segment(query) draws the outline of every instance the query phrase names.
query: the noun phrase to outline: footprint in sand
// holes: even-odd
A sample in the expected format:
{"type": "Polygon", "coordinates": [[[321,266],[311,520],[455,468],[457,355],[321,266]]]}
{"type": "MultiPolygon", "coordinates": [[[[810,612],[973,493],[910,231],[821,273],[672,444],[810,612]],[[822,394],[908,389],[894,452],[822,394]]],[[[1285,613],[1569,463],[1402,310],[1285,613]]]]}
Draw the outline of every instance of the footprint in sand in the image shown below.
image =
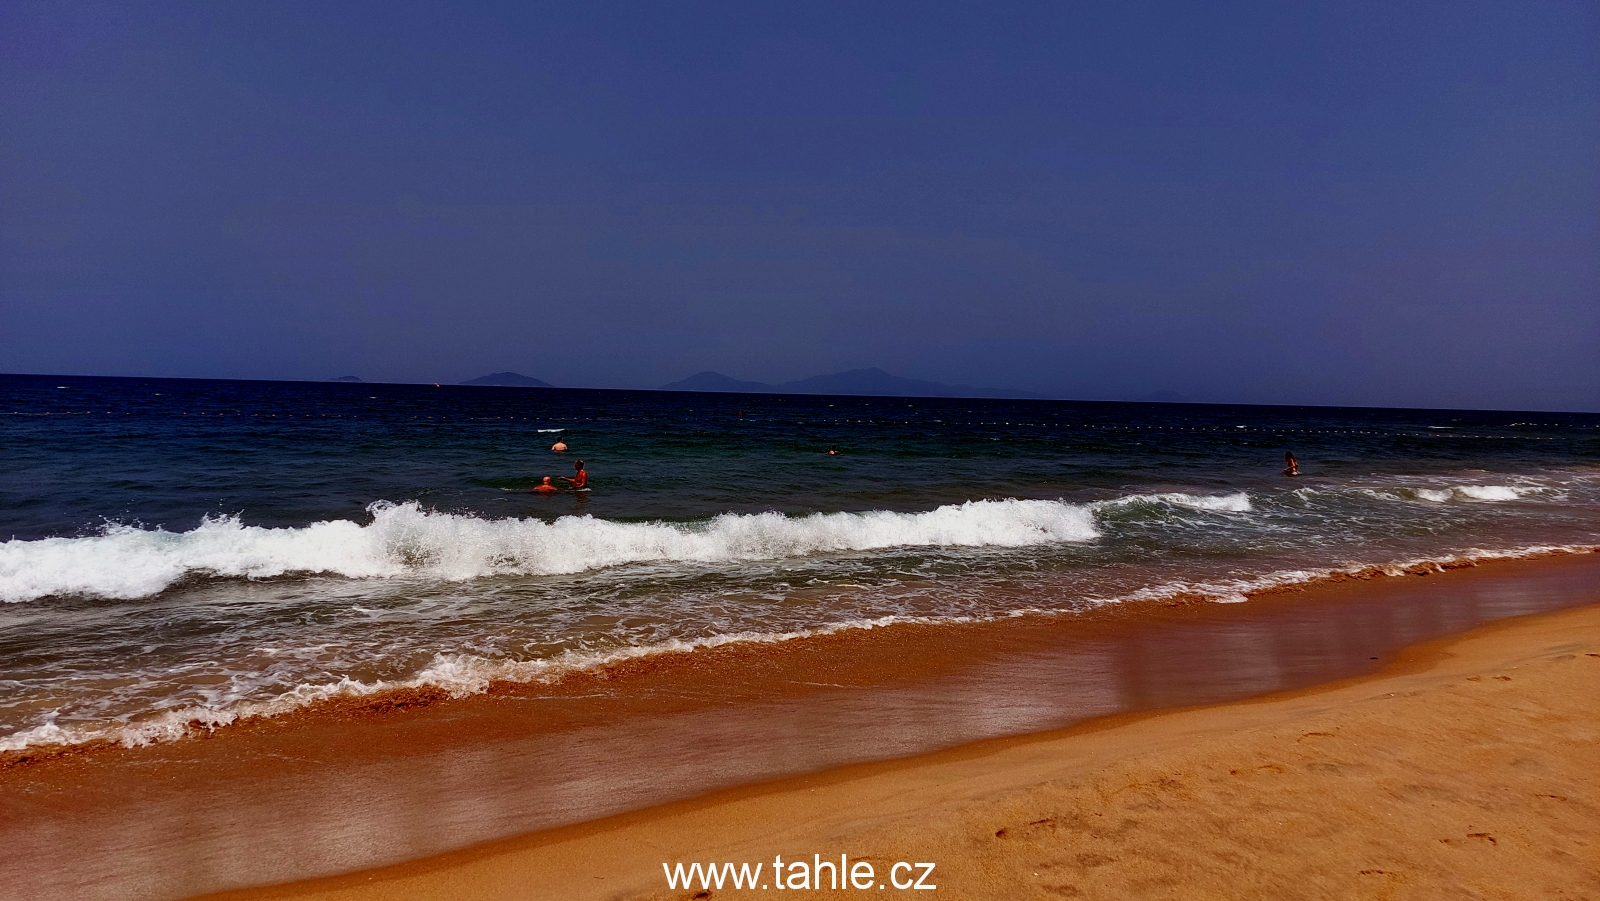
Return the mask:
{"type": "Polygon", "coordinates": [[[1358,875],[1380,879],[1382,883],[1376,888],[1376,894],[1369,896],[1376,899],[1388,899],[1396,897],[1400,884],[1405,882],[1405,877],[1401,873],[1374,868],[1360,870],[1358,875]]]}
{"type": "MultiPolygon", "coordinates": [[[[1493,835],[1483,832],[1467,833],[1466,838],[1482,841],[1486,841],[1492,845],[1497,845],[1497,841],[1493,835]]],[[[1451,838],[1444,838],[1439,840],[1440,842],[1453,847],[1463,844],[1460,840],[1451,838]]]]}

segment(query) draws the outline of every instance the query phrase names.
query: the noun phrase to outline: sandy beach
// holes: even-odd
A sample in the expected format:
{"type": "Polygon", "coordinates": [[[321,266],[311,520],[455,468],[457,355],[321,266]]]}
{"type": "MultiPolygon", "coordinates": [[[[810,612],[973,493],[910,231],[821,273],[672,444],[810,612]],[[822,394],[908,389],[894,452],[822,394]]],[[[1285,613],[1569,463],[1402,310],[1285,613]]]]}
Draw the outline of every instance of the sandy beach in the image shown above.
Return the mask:
{"type": "Polygon", "coordinates": [[[195,9],[15,0],[0,15],[0,901],[703,901],[755,897],[1018,899],[1600,901],[1600,133],[1600,3],[1305,5],[820,4],[212,3],[195,9]]]}
{"type": "Polygon", "coordinates": [[[1600,607],[1589,607],[1490,624],[1469,634],[1408,649],[1376,674],[1249,701],[1165,713],[1114,717],[1051,733],[988,741],[902,761],[864,764],[709,796],[356,874],[213,896],[230,899],[371,899],[686,898],[755,893],[667,889],[662,862],[760,862],[769,876],[773,858],[867,861],[882,884],[894,862],[933,862],[938,897],[1243,898],[1589,898],[1600,890],[1600,693],[1600,607]]]}

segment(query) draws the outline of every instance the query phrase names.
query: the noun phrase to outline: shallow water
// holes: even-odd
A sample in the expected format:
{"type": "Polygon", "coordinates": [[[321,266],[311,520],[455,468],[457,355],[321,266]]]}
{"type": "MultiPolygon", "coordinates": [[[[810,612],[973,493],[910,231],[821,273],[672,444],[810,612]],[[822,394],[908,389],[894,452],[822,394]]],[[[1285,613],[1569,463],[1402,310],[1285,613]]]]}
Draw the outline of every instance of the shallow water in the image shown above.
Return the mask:
{"type": "Polygon", "coordinates": [[[0,578],[0,749],[110,736],[132,743],[171,738],[251,712],[285,711],[318,697],[420,683],[471,693],[497,678],[532,679],[607,659],[732,640],[771,641],[798,634],[892,622],[982,619],[1191,594],[1229,602],[1251,589],[1305,581],[1331,570],[1600,544],[1600,415],[787,396],[4,376],[0,390],[0,578]],[[544,475],[565,475],[580,457],[592,475],[593,492],[542,497],[526,491],[544,475]],[[1300,458],[1302,478],[1280,475],[1285,449],[1300,458]],[[547,449],[558,433],[572,450],[557,456],[547,449]]]}
{"type": "Polygon", "coordinates": [[[1371,672],[1401,647],[1498,619],[1600,602],[1600,556],[1589,554],[1491,565],[1462,572],[1318,587],[1247,604],[1146,608],[1138,615],[1032,617],[964,626],[906,627],[790,642],[751,654],[743,645],[694,654],[661,655],[592,680],[535,686],[394,715],[341,715],[327,709],[224,731],[212,741],[167,742],[0,771],[0,885],[36,901],[167,901],[213,891],[316,877],[380,866],[755,782],[1059,727],[1104,715],[1221,702],[1371,672]]]}

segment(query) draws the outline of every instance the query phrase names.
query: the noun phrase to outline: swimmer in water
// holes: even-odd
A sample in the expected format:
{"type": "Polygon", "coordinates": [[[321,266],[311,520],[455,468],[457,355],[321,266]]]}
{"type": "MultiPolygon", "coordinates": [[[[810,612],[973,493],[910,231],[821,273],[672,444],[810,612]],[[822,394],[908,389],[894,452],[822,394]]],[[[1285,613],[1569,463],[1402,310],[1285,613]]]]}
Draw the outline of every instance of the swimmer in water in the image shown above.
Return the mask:
{"type": "Polygon", "coordinates": [[[538,493],[547,495],[557,493],[559,489],[551,483],[551,476],[544,476],[541,484],[533,488],[532,491],[538,493]]]}
{"type": "Polygon", "coordinates": [[[836,446],[830,446],[828,453],[830,455],[838,455],[838,452],[836,446]]]}
{"type": "Polygon", "coordinates": [[[574,463],[576,472],[574,478],[563,477],[563,481],[568,481],[573,491],[585,490],[587,487],[587,475],[584,465],[584,461],[579,460],[574,463]]]}
{"type": "Polygon", "coordinates": [[[1285,467],[1282,473],[1286,476],[1295,477],[1300,475],[1297,461],[1292,452],[1285,452],[1285,467]]]}
{"type": "Polygon", "coordinates": [[[558,436],[555,443],[551,448],[552,452],[560,453],[565,452],[568,448],[562,437],[558,436]]]}

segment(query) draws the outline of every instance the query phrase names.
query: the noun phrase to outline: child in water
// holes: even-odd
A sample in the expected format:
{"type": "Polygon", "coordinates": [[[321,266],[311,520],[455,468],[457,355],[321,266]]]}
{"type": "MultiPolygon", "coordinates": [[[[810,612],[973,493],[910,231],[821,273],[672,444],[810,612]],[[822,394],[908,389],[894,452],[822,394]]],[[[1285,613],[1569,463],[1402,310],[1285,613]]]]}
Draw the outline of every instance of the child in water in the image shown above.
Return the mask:
{"type": "Polygon", "coordinates": [[[1285,467],[1282,473],[1286,476],[1293,477],[1300,475],[1297,461],[1292,452],[1285,452],[1285,467]]]}

